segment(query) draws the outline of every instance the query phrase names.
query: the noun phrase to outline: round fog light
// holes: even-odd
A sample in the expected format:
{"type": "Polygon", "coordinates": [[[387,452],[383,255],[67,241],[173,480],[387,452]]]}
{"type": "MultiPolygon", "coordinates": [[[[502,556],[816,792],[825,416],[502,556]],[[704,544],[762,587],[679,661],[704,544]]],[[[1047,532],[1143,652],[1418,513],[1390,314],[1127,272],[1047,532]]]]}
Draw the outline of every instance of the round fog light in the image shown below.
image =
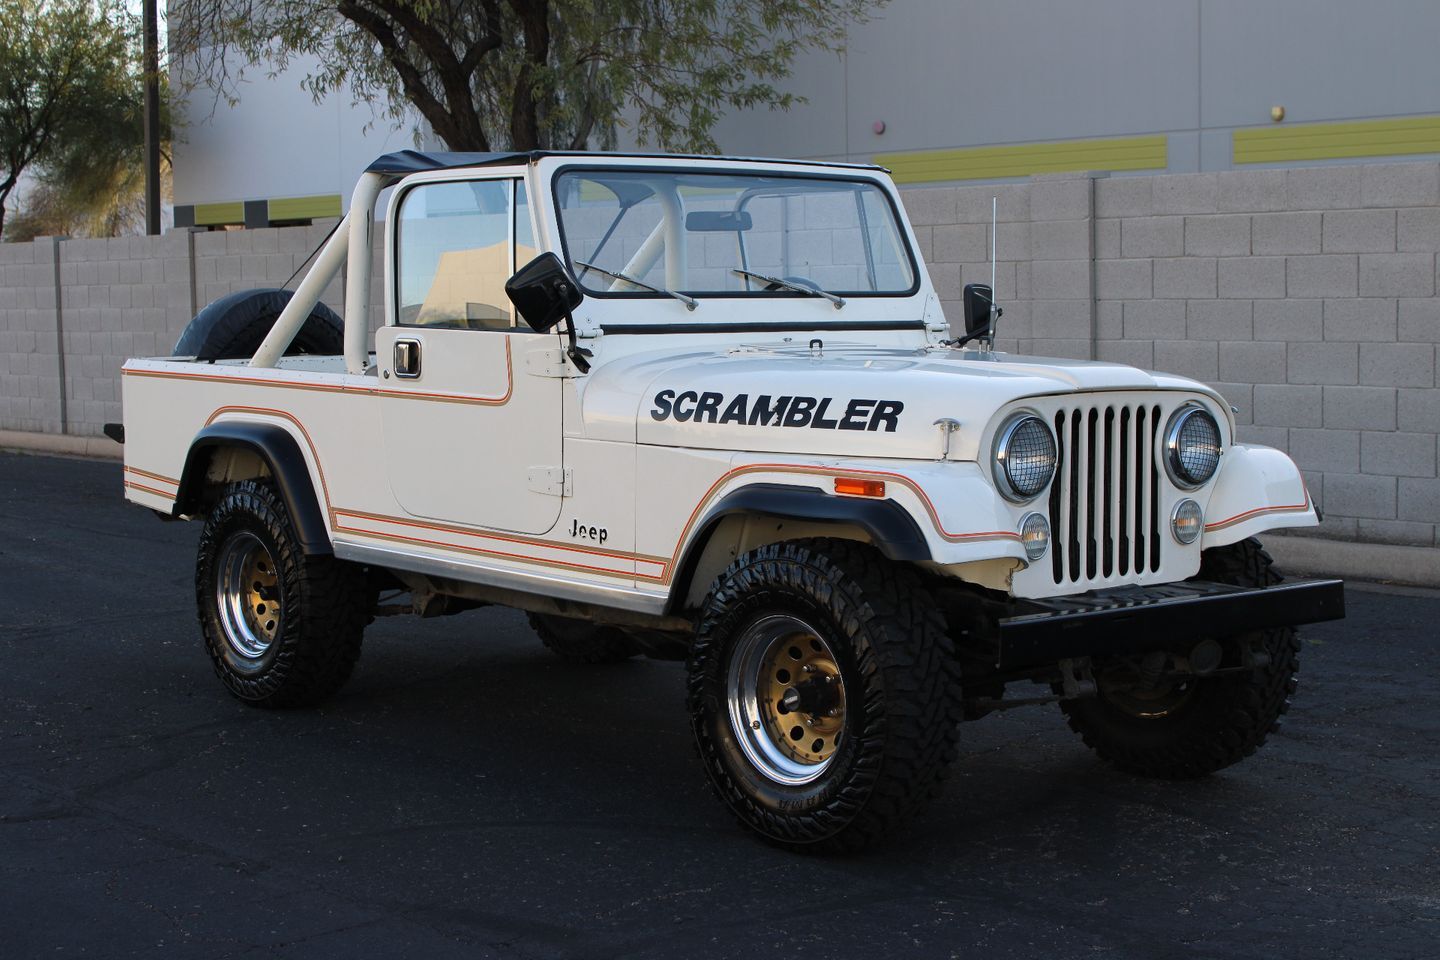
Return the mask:
{"type": "Polygon", "coordinates": [[[1037,561],[1047,553],[1050,536],[1049,522],[1043,514],[1033,512],[1026,515],[1021,521],[1020,530],[1021,539],[1027,556],[1030,561],[1037,561]]]}
{"type": "Polygon", "coordinates": [[[1195,542],[1200,535],[1203,523],[1203,512],[1199,504],[1191,499],[1184,499],[1177,504],[1172,513],[1171,522],[1173,535],[1179,543],[1188,545],[1195,542]]]}

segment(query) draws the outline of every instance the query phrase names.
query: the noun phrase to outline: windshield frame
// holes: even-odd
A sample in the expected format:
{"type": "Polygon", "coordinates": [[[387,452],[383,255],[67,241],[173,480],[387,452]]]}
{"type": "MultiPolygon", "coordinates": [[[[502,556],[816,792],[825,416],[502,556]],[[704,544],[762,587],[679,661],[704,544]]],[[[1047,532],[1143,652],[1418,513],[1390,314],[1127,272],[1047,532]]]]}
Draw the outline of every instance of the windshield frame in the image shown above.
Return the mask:
{"type": "MultiPolygon", "coordinates": [[[[917,295],[922,287],[920,266],[911,242],[909,223],[888,184],[879,178],[864,175],[858,170],[854,173],[826,173],[807,171],[789,171],[759,170],[741,165],[619,165],[580,162],[562,164],[550,176],[550,192],[560,254],[568,270],[576,276],[576,269],[568,247],[562,206],[559,194],[560,181],[564,175],[579,172],[616,172],[652,174],[745,176],[749,174],[770,179],[786,179],[856,183],[874,187],[887,203],[910,270],[912,281],[909,289],[893,291],[870,291],[828,290],[847,299],[905,299],[917,295]]],[[[694,298],[701,304],[712,299],[785,300],[795,299],[819,299],[811,295],[789,290],[767,291],[763,290],[703,291],[682,289],[675,291],[694,298]]],[[[577,278],[577,283],[586,298],[626,300],[670,300],[672,295],[641,290],[593,290],[577,278]]]]}

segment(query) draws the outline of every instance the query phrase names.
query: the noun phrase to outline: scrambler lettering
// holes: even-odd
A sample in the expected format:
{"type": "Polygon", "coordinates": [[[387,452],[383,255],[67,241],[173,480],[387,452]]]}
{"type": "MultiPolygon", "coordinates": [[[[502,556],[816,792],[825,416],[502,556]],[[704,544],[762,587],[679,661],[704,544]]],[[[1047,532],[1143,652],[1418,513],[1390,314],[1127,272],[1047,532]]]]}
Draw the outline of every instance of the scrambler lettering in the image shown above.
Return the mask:
{"type": "Polygon", "coordinates": [[[650,416],[658,423],[670,419],[680,422],[711,423],[837,430],[896,432],[904,403],[898,400],[850,399],[841,412],[839,401],[826,397],[758,395],[752,399],[748,393],[741,393],[727,400],[724,394],[714,392],[678,391],[667,389],[656,393],[650,416]]]}

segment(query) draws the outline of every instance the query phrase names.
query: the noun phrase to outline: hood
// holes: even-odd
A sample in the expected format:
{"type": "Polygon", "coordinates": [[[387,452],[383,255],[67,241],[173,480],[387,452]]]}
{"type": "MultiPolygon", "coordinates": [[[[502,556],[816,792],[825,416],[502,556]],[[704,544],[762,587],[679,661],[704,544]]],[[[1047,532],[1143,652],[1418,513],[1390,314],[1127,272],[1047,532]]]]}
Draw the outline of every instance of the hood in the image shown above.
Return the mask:
{"type": "Polygon", "coordinates": [[[946,348],[904,348],[827,344],[821,351],[786,345],[737,346],[722,352],[697,348],[641,353],[601,365],[586,380],[582,402],[587,436],[634,440],[644,444],[738,451],[938,460],[942,441],[936,421],[947,418],[961,422],[950,442],[951,459],[975,459],[986,426],[1002,408],[1026,397],[1098,391],[1180,390],[1219,397],[1195,381],[1111,363],[956,351],[946,348]]]}

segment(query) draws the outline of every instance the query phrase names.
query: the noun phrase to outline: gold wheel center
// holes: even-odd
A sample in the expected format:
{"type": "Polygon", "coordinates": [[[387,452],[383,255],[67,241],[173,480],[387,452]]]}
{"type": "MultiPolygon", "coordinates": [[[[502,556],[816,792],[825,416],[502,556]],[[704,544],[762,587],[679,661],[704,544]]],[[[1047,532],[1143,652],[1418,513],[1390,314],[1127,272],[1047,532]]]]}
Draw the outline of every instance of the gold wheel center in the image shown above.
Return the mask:
{"type": "Polygon", "coordinates": [[[759,679],[762,722],[771,741],[793,760],[806,764],[820,764],[829,759],[838,747],[845,721],[845,693],[839,667],[825,643],[813,635],[793,634],[775,639],[761,661],[759,679]]]}
{"type": "Polygon", "coordinates": [[[267,552],[261,548],[251,552],[241,570],[244,614],[253,631],[267,642],[274,640],[279,626],[281,613],[277,575],[267,552]]]}

